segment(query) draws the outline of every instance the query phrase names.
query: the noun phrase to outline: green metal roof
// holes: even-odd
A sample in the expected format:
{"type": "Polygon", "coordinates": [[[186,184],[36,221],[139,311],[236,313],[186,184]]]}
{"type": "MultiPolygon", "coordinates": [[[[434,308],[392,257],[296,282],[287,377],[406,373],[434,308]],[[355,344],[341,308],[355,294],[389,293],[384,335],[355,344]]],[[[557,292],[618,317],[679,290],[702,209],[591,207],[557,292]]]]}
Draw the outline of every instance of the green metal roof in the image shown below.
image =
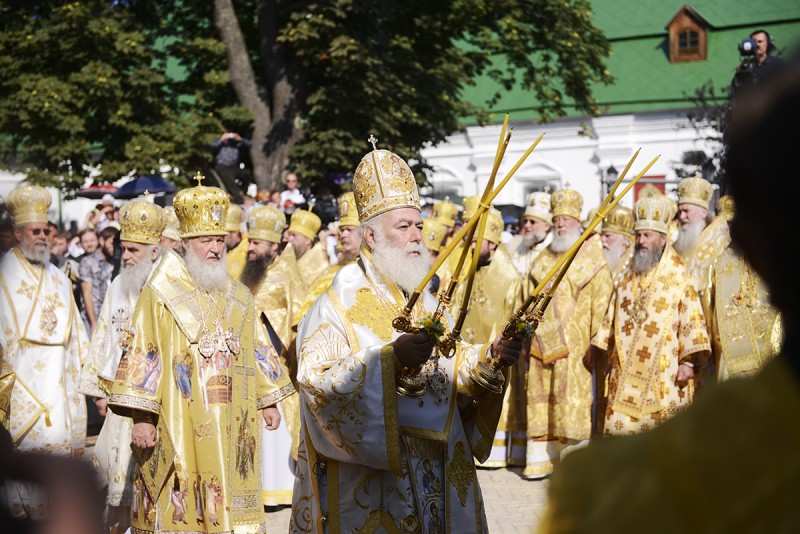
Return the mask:
{"type": "MultiPolygon", "coordinates": [[[[597,26],[607,34],[613,54],[607,59],[607,66],[615,80],[611,86],[597,85],[592,89],[603,114],[610,114],[685,109],[692,106],[688,98],[700,86],[711,81],[719,95],[723,95],[739,62],[738,43],[756,29],[767,29],[779,48],[793,44],[800,36],[800,2],[788,0],[757,1],[733,0],[702,0],[688,4],[709,23],[707,60],[670,64],[666,24],[686,2],[659,0],[592,0],[597,26]]],[[[532,108],[535,103],[535,95],[516,88],[504,94],[492,111],[497,122],[502,121],[502,114],[509,112],[513,121],[537,120],[532,108]]],[[[463,97],[481,105],[499,86],[486,76],[476,80],[476,86],[464,88],[463,97]]],[[[567,116],[581,116],[574,108],[567,108],[567,116]]],[[[470,118],[464,121],[470,124],[475,122],[470,118]]],[[[503,62],[499,56],[495,61],[503,62]]]]}

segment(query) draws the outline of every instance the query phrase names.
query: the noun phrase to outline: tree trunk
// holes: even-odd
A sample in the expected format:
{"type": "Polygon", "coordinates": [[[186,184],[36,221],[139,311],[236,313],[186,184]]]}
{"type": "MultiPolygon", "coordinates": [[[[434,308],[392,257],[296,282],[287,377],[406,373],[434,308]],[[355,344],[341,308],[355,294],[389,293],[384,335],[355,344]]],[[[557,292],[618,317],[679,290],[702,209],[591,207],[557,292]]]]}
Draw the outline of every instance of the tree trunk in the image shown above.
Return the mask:
{"type": "Polygon", "coordinates": [[[226,44],[228,63],[228,70],[232,85],[240,103],[250,110],[254,118],[253,122],[251,156],[253,177],[259,189],[270,187],[269,163],[264,150],[272,121],[272,113],[268,104],[262,99],[238,20],[231,0],[214,0],[215,24],[222,40],[226,44]]]}

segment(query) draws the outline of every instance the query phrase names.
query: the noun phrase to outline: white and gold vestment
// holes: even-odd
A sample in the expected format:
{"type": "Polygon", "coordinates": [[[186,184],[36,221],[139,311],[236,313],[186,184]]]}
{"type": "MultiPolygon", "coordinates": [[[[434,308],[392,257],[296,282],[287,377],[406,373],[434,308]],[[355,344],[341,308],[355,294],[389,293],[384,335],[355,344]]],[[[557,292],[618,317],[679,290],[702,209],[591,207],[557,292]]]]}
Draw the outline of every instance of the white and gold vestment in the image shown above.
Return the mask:
{"type": "MultiPolygon", "coordinates": [[[[83,455],[87,423],[85,398],[78,390],[80,368],[88,347],[88,339],[73,298],[72,285],[66,275],[51,263],[35,264],[28,261],[17,247],[0,259],[0,344],[4,368],[12,370],[15,378],[11,397],[8,427],[16,450],[70,457],[83,455]]],[[[27,484],[8,482],[3,488],[9,509],[14,516],[38,519],[47,515],[47,506],[45,497],[27,484]]]]}
{"type": "MultiPolygon", "coordinates": [[[[492,394],[472,382],[467,371],[488,354],[488,345],[459,344],[454,359],[439,358],[437,368],[430,362],[425,368],[429,382],[423,398],[406,398],[396,392],[397,359],[389,344],[400,335],[390,325],[405,304],[405,298],[395,284],[387,284],[373,266],[365,250],[358,262],[339,269],[330,289],[315,302],[298,327],[298,378],[302,424],[290,532],[486,532],[486,523],[474,460],[482,461],[488,456],[502,404],[502,395],[492,394]]],[[[414,310],[413,319],[436,310],[437,300],[426,290],[414,310]]]]}

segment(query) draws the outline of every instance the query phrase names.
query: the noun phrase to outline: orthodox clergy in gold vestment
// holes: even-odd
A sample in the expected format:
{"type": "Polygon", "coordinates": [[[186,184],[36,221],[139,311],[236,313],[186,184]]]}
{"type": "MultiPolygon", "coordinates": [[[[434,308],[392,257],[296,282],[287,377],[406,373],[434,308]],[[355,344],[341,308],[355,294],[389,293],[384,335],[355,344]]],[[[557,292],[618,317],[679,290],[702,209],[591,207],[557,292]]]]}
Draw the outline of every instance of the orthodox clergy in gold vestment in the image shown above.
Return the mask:
{"type": "MultiPolygon", "coordinates": [[[[444,246],[444,243],[448,232],[448,228],[444,223],[437,219],[426,219],[423,219],[423,243],[428,251],[431,263],[435,262],[444,246]]],[[[437,295],[440,289],[441,281],[438,274],[435,273],[428,287],[432,294],[437,295]]]]}
{"type": "Polygon", "coordinates": [[[536,256],[549,245],[552,239],[552,218],[550,193],[543,191],[538,191],[530,194],[523,215],[518,224],[518,235],[514,237],[508,246],[514,264],[522,277],[527,277],[532,263],[536,256]]]}
{"type": "MultiPolygon", "coordinates": [[[[293,335],[291,329],[292,313],[295,307],[292,295],[300,290],[296,285],[296,278],[284,268],[287,264],[277,264],[278,249],[285,223],[285,216],[279,209],[269,206],[260,206],[252,208],[248,217],[249,250],[245,267],[240,279],[253,294],[255,313],[259,324],[265,317],[268,322],[268,335],[281,353],[281,365],[288,374],[284,351],[293,335]]],[[[284,424],[274,431],[262,430],[261,463],[262,487],[262,500],[264,505],[273,506],[291,503],[291,495],[294,478],[292,441],[296,442],[299,431],[299,407],[296,394],[283,399],[278,405],[284,424]]]]}
{"type": "Polygon", "coordinates": [[[607,436],[633,434],[657,426],[692,402],[694,391],[694,368],[709,357],[710,346],[701,303],[690,276],[683,263],[667,241],[670,208],[663,198],[655,196],[638,200],[634,208],[636,240],[636,249],[632,262],[615,290],[606,318],[592,343],[603,351],[610,351],[611,371],[609,379],[609,392],[604,431],[607,436]]]}
{"type": "MultiPolygon", "coordinates": [[[[415,532],[424,533],[459,532],[486,533],[486,518],[473,459],[484,460],[489,453],[503,397],[489,392],[472,382],[468,371],[491,352],[505,365],[514,364],[520,351],[520,342],[499,340],[481,345],[459,344],[452,360],[432,352],[433,346],[427,334],[399,334],[391,324],[406,302],[403,291],[413,291],[427,273],[429,262],[422,241],[422,222],[416,185],[410,168],[400,157],[386,150],[376,149],[363,158],[354,175],[355,198],[365,237],[359,260],[339,270],[330,289],[316,301],[298,326],[298,380],[301,402],[301,438],[290,522],[290,532],[415,532]],[[420,365],[426,381],[422,397],[412,398],[397,394],[397,372],[420,365]]],[[[414,321],[435,310],[436,298],[424,290],[411,315],[414,321]]]]}
{"type": "Polygon", "coordinates": [[[315,214],[309,210],[296,209],[292,214],[288,230],[288,241],[297,259],[297,263],[304,285],[308,288],[312,287],[315,282],[328,268],[330,264],[325,244],[318,241],[314,243],[321,226],[321,219],[315,214]]]}
{"type": "MultiPolygon", "coordinates": [[[[524,476],[528,478],[539,478],[549,475],[564,454],[587,443],[592,431],[591,411],[593,402],[592,374],[584,368],[583,360],[590,345],[590,340],[600,326],[606,311],[613,288],[611,273],[607,266],[600,237],[595,235],[586,240],[557,288],[532,341],[527,396],[527,449],[524,476]]],[[[551,199],[555,235],[549,247],[541,252],[534,261],[523,291],[523,298],[527,296],[558,260],[577,240],[584,230],[580,218],[584,198],[576,190],[566,187],[553,193],[551,199]]]]}
{"type": "Polygon", "coordinates": [[[173,203],[180,222],[183,256],[167,250],[138,298],[131,322],[131,343],[120,362],[108,402],[113,411],[133,418],[132,443],[136,464],[131,512],[132,532],[260,532],[264,530],[260,477],[260,427],[276,428],[281,418],[275,404],[294,391],[262,326],[257,322],[249,290],[226,273],[224,237],[228,195],[218,188],[200,186],[179,191],[173,203]]]}
{"type": "MultiPolygon", "coordinates": [[[[493,207],[489,212],[477,270],[474,279],[468,310],[462,330],[462,337],[466,343],[482,343],[499,335],[512,314],[521,303],[520,290],[521,279],[507,251],[501,242],[504,225],[500,212],[493,207]]],[[[520,360],[509,369],[508,385],[503,402],[503,407],[489,458],[480,465],[495,468],[510,465],[525,465],[525,392],[527,372],[527,363],[520,360]]],[[[453,300],[452,314],[456,318],[461,312],[466,284],[460,283],[456,288],[453,300]]]]}
{"type": "Polygon", "coordinates": [[[242,232],[244,212],[241,206],[234,204],[230,204],[226,222],[226,230],[225,243],[227,251],[227,267],[228,273],[237,280],[243,271],[249,249],[247,233],[242,232]]]}
{"type": "Polygon", "coordinates": [[[131,317],[139,294],[147,281],[161,252],[160,238],[165,222],[162,208],[152,203],[141,201],[132,201],[122,206],[119,218],[122,255],[121,272],[110,284],[99,315],[97,326],[90,343],[88,357],[82,368],[79,390],[94,399],[99,411],[105,418],[94,448],[93,462],[106,488],[106,525],[110,532],[125,532],[130,525],[134,466],[131,450],[132,419],[107,411],[107,399],[124,350],[128,348],[131,317]]]}
{"type": "MultiPolygon", "coordinates": [[[[14,379],[7,424],[16,451],[44,453],[66,457],[77,457],[83,454],[86,431],[86,412],[85,397],[77,391],[80,369],[88,348],[88,339],[73,298],[72,285],[67,276],[50,262],[47,215],[51,200],[50,193],[41,186],[20,185],[8,194],[8,205],[14,219],[17,245],[0,260],[0,366],[7,372],[13,372],[14,379]]],[[[31,483],[6,482],[0,492],[10,513],[17,518],[41,519],[47,515],[47,497],[31,483]]]]}
{"type": "Polygon", "coordinates": [[[163,213],[165,220],[165,225],[161,235],[160,242],[163,251],[170,250],[177,250],[180,244],[180,231],[179,222],[173,206],[168,206],[163,208],[163,213]]]}
{"type": "MultiPolygon", "coordinates": [[[[778,352],[783,337],[780,316],[770,302],[769,294],[761,278],[752,268],[732,242],[718,257],[709,270],[707,284],[702,296],[705,317],[712,342],[712,350],[716,372],[716,379],[720,381],[753,375],[772,357],[778,352]]],[[[733,199],[728,196],[722,196],[719,203],[728,204],[727,208],[720,211],[729,221],[733,218],[733,199]]]]}

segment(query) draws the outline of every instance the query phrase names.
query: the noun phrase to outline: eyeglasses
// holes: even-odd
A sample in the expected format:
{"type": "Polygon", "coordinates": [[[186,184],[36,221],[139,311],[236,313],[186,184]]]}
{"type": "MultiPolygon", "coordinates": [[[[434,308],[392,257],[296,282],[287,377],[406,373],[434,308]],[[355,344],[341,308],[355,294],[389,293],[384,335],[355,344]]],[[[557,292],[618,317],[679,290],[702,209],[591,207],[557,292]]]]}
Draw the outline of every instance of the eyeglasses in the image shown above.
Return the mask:
{"type": "Polygon", "coordinates": [[[42,234],[45,236],[49,236],[51,232],[51,228],[32,228],[31,231],[32,235],[35,236],[42,234]]]}

